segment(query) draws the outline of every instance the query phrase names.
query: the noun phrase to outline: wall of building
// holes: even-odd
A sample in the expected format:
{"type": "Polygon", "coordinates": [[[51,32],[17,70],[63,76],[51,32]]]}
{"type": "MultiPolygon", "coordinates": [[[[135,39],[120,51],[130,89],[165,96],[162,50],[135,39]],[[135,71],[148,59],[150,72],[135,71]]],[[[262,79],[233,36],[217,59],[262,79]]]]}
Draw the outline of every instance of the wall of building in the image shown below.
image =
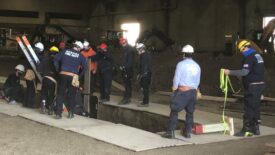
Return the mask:
{"type": "Polygon", "coordinates": [[[238,36],[243,37],[251,38],[253,30],[261,29],[262,25],[262,17],[267,14],[271,15],[275,13],[275,1],[269,0],[222,0],[224,1],[216,0],[206,0],[202,1],[196,0],[179,0],[176,6],[177,0],[171,0],[171,10],[169,14],[169,19],[167,20],[164,0],[142,0],[138,1],[120,0],[116,10],[112,12],[107,12],[103,5],[98,5],[94,12],[90,16],[91,33],[94,34],[91,40],[97,40],[98,36],[104,34],[107,29],[120,30],[120,24],[127,21],[136,21],[141,23],[141,31],[149,30],[155,26],[166,33],[168,31],[169,37],[179,44],[186,44],[188,43],[194,46],[198,51],[218,51],[225,50],[225,35],[232,35],[232,42],[234,45],[234,41],[238,36]],[[165,21],[169,21],[168,27],[165,21]]]}

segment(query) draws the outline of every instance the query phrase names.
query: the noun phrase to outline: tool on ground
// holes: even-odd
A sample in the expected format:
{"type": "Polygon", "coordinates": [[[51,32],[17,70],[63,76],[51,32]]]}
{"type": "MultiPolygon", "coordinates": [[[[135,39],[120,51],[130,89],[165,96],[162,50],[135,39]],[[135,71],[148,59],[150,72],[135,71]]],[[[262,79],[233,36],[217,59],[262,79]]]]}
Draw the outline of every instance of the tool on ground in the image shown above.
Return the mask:
{"type": "Polygon", "coordinates": [[[221,69],[220,74],[220,88],[223,92],[225,94],[224,98],[224,102],[222,114],[222,123],[210,124],[203,125],[201,124],[196,124],[193,129],[193,133],[197,134],[208,133],[219,132],[223,132],[224,134],[228,133],[230,135],[234,135],[234,125],[233,118],[225,116],[225,109],[227,100],[228,92],[228,84],[233,92],[234,93],[236,92],[233,88],[229,78],[229,76],[224,74],[224,69],[221,69]]]}

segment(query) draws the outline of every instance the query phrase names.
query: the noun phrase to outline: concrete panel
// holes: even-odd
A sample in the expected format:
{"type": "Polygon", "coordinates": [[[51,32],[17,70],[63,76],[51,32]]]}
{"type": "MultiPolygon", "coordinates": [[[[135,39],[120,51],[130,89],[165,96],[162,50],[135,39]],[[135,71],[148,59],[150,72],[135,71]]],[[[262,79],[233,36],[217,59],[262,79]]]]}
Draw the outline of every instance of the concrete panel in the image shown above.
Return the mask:
{"type": "Polygon", "coordinates": [[[97,126],[92,128],[80,129],[75,129],[71,130],[94,138],[103,141],[116,145],[120,146],[127,149],[134,151],[141,151],[158,148],[185,145],[191,144],[190,142],[174,139],[172,140],[163,138],[157,134],[153,134],[149,132],[141,130],[127,126],[119,124],[115,125],[107,125],[97,126]]]}

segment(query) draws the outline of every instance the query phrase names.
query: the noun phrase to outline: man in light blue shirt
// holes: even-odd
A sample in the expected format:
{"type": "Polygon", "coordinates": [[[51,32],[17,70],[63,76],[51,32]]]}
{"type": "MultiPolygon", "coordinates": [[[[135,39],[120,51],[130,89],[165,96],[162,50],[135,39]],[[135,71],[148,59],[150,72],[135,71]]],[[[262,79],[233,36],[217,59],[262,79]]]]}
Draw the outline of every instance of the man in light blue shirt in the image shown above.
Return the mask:
{"type": "Polygon", "coordinates": [[[185,109],[186,113],[185,132],[184,130],[183,134],[186,138],[190,138],[191,136],[193,121],[193,115],[195,108],[195,104],[197,92],[198,87],[200,83],[201,70],[200,67],[192,58],[194,51],[193,47],[191,45],[187,45],[183,47],[182,51],[184,54],[184,56],[183,60],[178,63],[176,69],[173,81],[173,85],[172,89],[173,91],[171,103],[170,107],[171,109],[169,122],[168,120],[167,131],[163,134],[162,137],[169,138],[175,138],[174,131],[176,129],[178,118],[178,113],[184,109],[185,109]]]}

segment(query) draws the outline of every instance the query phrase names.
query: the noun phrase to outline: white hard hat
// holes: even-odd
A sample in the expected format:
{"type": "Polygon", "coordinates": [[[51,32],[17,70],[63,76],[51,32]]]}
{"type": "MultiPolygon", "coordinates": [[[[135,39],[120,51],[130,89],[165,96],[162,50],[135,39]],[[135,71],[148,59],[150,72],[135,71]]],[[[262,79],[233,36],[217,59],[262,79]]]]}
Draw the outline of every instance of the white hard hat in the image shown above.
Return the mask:
{"type": "Polygon", "coordinates": [[[89,43],[89,42],[85,40],[83,43],[83,45],[84,49],[88,49],[90,44],[89,43]]]}
{"type": "Polygon", "coordinates": [[[194,53],[194,48],[190,45],[185,45],[182,49],[181,53],[182,52],[187,53],[194,53]]]}
{"type": "Polygon", "coordinates": [[[41,42],[37,42],[34,46],[40,51],[38,52],[43,52],[44,50],[44,46],[41,42]]]}
{"type": "Polygon", "coordinates": [[[20,72],[25,72],[25,68],[22,64],[18,64],[15,68],[17,70],[22,71],[20,72]]]}
{"type": "Polygon", "coordinates": [[[76,41],[75,40],[74,45],[81,49],[83,49],[83,46],[82,42],[78,41],[76,41]]]}
{"type": "Polygon", "coordinates": [[[137,43],[136,45],[136,49],[146,48],[144,47],[146,46],[142,43],[137,43]]]}

